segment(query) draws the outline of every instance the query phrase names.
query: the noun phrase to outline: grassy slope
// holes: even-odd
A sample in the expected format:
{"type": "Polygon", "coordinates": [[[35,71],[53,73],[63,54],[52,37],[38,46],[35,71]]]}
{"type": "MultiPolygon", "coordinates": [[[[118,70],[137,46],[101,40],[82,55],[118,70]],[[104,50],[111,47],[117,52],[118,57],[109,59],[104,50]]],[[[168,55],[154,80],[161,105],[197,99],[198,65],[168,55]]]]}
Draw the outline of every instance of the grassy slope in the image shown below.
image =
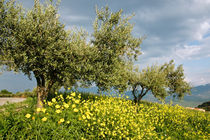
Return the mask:
{"type": "Polygon", "coordinates": [[[79,98],[72,96],[66,96],[70,98],[67,99],[60,96],[56,97],[57,102],[53,103],[50,106],[46,105],[45,110],[37,114],[35,107],[36,100],[29,98],[22,103],[0,106],[0,139],[24,139],[28,138],[49,139],[73,139],[77,138],[100,139],[110,138],[119,139],[125,137],[156,139],[198,139],[209,139],[208,134],[210,133],[210,129],[208,125],[210,120],[210,114],[196,111],[187,110],[178,106],[173,107],[168,105],[161,105],[156,103],[142,102],[138,107],[127,100],[115,98],[100,97],[90,94],[82,94],[79,105],[74,102],[79,98]],[[65,101],[70,107],[65,108],[64,103],[65,101]],[[31,115],[29,119],[25,117],[26,113],[31,115]],[[59,109],[63,111],[60,114],[55,112],[59,109]],[[45,116],[48,121],[42,121],[45,116]],[[74,103],[77,107],[72,107],[74,103]],[[57,104],[60,108],[56,107],[57,104]],[[74,109],[78,109],[78,112],[74,109]]]}

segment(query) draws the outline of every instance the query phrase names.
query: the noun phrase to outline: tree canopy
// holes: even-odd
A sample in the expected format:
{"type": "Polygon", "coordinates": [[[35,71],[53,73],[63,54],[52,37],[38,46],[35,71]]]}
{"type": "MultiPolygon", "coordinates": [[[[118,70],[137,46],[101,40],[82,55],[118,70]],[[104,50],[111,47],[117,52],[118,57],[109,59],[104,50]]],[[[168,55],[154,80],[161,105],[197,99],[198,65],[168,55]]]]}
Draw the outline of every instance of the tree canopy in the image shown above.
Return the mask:
{"type": "Polygon", "coordinates": [[[190,94],[191,92],[191,88],[190,84],[185,81],[184,73],[182,65],[179,65],[176,69],[173,60],[168,63],[166,63],[160,66],[156,65],[151,66],[146,68],[139,72],[140,71],[134,72],[130,72],[129,85],[130,85],[132,89],[132,93],[135,102],[139,102],[149,91],[157,98],[161,100],[165,99],[166,96],[171,95],[180,99],[186,94],[190,94]]]}
{"type": "Polygon", "coordinates": [[[95,73],[95,77],[94,81],[99,88],[99,89],[104,90],[108,89],[111,87],[119,87],[119,85],[126,87],[125,84],[127,81],[126,75],[127,77],[126,69],[132,64],[133,60],[137,60],[137,57],[140,53],[140,45],[142,42],[142,38],[136,38],[132,35],[133,25],[128,20],[133,16],[125,17],[122,14],[122,10],[115,12],[111,12],[108,7],[105,7],[100,10],[96,8],[96,18],[94,24],[94,33],[92,34],[92,38],[91,42],[96,49],[98,54],[95,59],[94,64],[97,69],[95,73]]]}
{"type": "MultiPolygon", "coordinates": [[[[16,71],[21,71],[30,78],[32,74],[36,77],[38,92],[38,97],[42,100],[46,97],[49,91],[55,83],[59,83],[59,85],[63,85],[63,84],[68,82],[69,86],[75,84],[85,70],[86,69],[82,69],[85,65],[86,60],[85,57],[87,56],[91,49],[86,43],[86,36],[84,32],[66,31],[64,24],[59,21],[57,7],[53,5],[54,4],[48,1],[45,5],[39,3],[33,8],[27,12],[20,7],[11,2],[10,5],[5,12],[6,15],[4,20],[5,24],[2,38],[5,38],[1,42],[1,49],[3,60],[7,60],[13,63],[5,63],[7,66],[16,71]],[[9,36],[4,36],[8,33],[9,31],[9,36]]],[[[4,2],[3,0],[0,2],[4,2]]]]}

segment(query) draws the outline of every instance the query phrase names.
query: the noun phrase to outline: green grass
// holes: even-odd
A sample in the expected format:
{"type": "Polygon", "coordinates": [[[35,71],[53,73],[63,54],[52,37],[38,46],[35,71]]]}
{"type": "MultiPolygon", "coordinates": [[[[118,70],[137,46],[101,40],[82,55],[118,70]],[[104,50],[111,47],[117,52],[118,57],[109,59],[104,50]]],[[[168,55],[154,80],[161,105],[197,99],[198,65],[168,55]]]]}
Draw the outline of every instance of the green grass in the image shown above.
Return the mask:
{"type": "Polygon", "coordinates": [[[134,104],[129,100],[104,96],[100,96],[89,93],[88,94],[82,93],[80,97],[78,92],[75,97],[68,92],[61,96],[51,96],[46,103],[43,109],[37,113],[36,106],[36,98],[27,98],[27,100],[21,103],[5,105],[0,107],[0,139],[41,139],[45,140],[50,139],[128,139],[126,138],[140,139],[209,139],[210,129],[209,125],[210,123],[210,114],[202,112],[190,110],[186,110],[185,108],[178,106],[163,105],[144,101],[139,104],[138,106],[134,104]],[[56,100],[56,102],[52,102],[52,98],[56,100]],[[60,110],[60,113],[56,113],[56,110],[60,110]],[[43,118],[47,118],[47,120],[43,122],[43,118]]]}

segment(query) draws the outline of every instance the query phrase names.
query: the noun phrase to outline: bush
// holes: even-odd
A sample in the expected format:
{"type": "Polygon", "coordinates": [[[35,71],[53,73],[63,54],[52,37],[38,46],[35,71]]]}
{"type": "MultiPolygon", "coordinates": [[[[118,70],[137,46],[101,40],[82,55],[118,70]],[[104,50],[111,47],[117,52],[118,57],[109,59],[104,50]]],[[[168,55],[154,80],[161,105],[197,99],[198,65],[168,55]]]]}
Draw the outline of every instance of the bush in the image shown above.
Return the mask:
{"type": "Polygon", "coordinates": [[[29,97],[36,97],[37,92],[36,94],[36,89],[35,87],[33,91],[31,91],[28,89],[23,92],[18,92],[13,96],[18,97],[26,98],[29,97]]]}
{"type": "Polygon", "coordinates": [[[9,90],[4,89],[0,91],[0,94],[8,94],[6,95],[11,94],[13,93],[8,91],[9,90]]]}
{"type": "Polygon", "coordinates": [[[14,94],[0,94],[0,97],[14,97],[14,94]]]}
{"type": "Polygon", "coordinates": [[[22,92],[18,92],[14,94],[13,93],[8,91],[5,89],[6,90],[1,90],[0,93],[0,97],[19,97],[23,98],[32,97],[36,97],[37,93],[36,94],[36,89],[35,87],[33,91],[31,91],[28,89],[22,92]]]}

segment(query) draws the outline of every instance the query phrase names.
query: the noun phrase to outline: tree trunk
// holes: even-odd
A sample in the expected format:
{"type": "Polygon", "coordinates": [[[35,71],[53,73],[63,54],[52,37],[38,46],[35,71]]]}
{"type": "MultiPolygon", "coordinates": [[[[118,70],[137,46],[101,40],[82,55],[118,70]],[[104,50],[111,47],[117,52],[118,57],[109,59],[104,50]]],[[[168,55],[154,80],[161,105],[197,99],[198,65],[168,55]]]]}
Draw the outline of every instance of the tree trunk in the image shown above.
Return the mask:
{"type": "Polygon", "coordinates": [[[48,92],[45,87],[41,87],[37,86],[37,108],[42,108],[44,103],[44,101],[46,98],[48,94],[48,92]]]}
{"type": "Polygon", "coordinates": [[[48,86],[46,86],[45,79],[43,75],[40,75],[36,72],[34,72],[35,77],[37,82],[37,108],[42,108],[44,99],[46,99],[47,96],[50,88],[51,86],[51,84],[48,84],[48,86]]]}
{"type": "Polygon", "coordinates": [[[140,102],[143,97],[144,96],[138,96],[137,103],[141,103],[140,102]]]}
{"type": "Polygon", "coordinates": [[[136,90],[136,85],[134,85],[133,88],[132,93],[134,98],[134,102],[136,105],[137,101],[136,90]]]}
{"type": "Polygon", "coordinates": [[[144,88],[142,86],[142,90],[140,95],[139,93],[138,100],[137,102],[140,103],[141,99],[148,93],[149,89],[147,89],[144,93],[144,88]]]}

